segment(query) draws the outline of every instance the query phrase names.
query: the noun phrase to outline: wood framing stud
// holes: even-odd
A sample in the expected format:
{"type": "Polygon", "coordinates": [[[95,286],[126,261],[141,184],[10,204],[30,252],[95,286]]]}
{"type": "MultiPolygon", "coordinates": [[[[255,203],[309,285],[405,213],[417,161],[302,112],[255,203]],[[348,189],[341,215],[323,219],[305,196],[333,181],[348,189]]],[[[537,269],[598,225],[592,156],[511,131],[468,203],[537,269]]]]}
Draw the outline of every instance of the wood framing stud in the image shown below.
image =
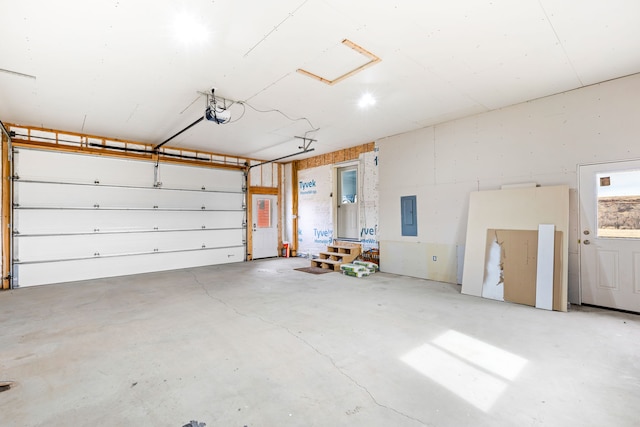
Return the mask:
{"type": "Polygon", "coordinates": [[[367,50],[345,38],[342,42],[345,46],[349,47],[357,52],[370,59],[370,61],[338,77],[332,80],[327,79],[303,69],[297,69],[297,72],[329,85],[334,85],[347,78],[381,61],[382,59],[367,50]]]}
{"type": "Polygon", "coordinates": [[[160,150],[154,150],[152,145],[121,139],[104,137],[37,127],[6,124],[10,130],[15,130],[19,132],[16,137],[11,139],[15,147],[33,147],[69,152],[146,160],[159,161],[166,163],[189,164],[207,167],[234,169],[244,169],[246,162],[253,159],[226,156],[222,154],[169,147],[164,147],[160,150]],[[64,138],[73,138],[68,141],[64,138]]]}
{"type": "Polygon", "coordinates": [[[1,221],[2,231],[2,283],[0,288],[5,290],[11,288],[11,280],[10,276],[11,268],[11,239],[10,234],[12,233],[10,212],[11,214],[11,195],[10,191],[11,185],[11,166],[9,160],[9,144],[7,139],[3,133],[1,140],[2,146],[0,147],[2,167],[2,187],[1,191],[2,215],[1,221]]]}
{"type": "Polygon", "coordinates": [[[316,156],[300,160],[295,162],[298,166],[298,170],[301,170],[325,165],[338,163],[346,161],[358,159],[360,154],[376,150],[375,149],[375,142],[369,143],[316,156]]]}
{"type": "Polygon", "coordinates": [[[299,161],[293,161],[292,164],[292,176],[291,180],[292,202],[292,213],[293,219],[292,230],[293,238],[291,244],[291,256],[294,257],[297,255],[298,243],[298,213],[299,209],[298,204],[298,171],[299,161]]]}

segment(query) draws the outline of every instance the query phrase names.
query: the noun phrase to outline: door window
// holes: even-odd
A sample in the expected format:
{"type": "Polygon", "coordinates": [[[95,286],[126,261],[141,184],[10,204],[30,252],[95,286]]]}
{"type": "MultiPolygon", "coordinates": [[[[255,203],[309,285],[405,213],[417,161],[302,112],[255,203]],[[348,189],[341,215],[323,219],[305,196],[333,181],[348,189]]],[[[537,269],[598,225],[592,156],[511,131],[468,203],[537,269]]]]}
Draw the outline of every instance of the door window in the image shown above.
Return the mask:
{"type": "Polygon", "coordinates": [[[340,188],[340,193],[341,197],[340,204],[357,203],[357,169],[350,169],[341,171],[340,188]]]}
{"type": "Polygon", "coordinates": [[[596,175],[597,201],[597,236],[601,238],[640,238],[640,170],[600,173],[596,175]]]}
{"type": "Polygon", "coordinates": [[[357,190],[358,188],[358,170],[357,166],[348,166],[343,168],[338,168],[338,184],[337,182],[338,197],[336,201],[337,215],[337,237],[348,239],[359,239],[359,210],[357,190]]]}
{"type": "Polygon", "coordinates": [[[256,224],[257,228],[272,228],[271,205],[271,199],[264,199],[262,198],[257,200],[257,222],[256,224]]]}

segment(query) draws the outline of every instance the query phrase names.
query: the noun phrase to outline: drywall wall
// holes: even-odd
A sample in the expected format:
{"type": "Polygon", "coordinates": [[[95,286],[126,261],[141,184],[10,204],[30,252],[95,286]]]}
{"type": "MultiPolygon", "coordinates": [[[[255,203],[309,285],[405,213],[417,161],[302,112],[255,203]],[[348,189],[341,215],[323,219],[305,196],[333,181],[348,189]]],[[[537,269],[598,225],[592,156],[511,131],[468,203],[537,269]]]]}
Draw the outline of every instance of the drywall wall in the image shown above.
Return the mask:
{"type": "Polygon", "coordinates": [[[476,188],[475,183],[457,182],[441,185],[437,185],[436,160],[434,153],[434,128],[426,128],[384,140],[379,147],[379,214],[380,266],[382,271],[454,283],[458,281],[458,253],[464,253],[458,249],[463,246],[466,229],[466,212],[469,192],[476,188]],[[401,219],[400,196],[416,195],[418,228],[416,237],[401,236],[401,219]]]}
{"type": "MultiPolygon", "coordinates": [[[[434,244],[457,248],[465,243],[469,193],[473,191],[499,189],[501,185],[529,182],[545,185],[564,184],[570,186],[569,269],[569,300],[575,303],[578,296],[578,241],[577,164],[640,158],[640,147],[637,143],[637,136],[640,132],[640,105],[635,94],[640,93],[640,74],[544,98],[379,140],[379,237],[381,244],[381,268],[385,271],[404,274],[402,266],[385,258],[383,247],[393,241],[396,259],[408,258],[416,243],[424,246],[427,260],[431,257],[426,245],[434,244]],[[400,236],[400,195],[417,195],[418,209],[418,236],[414,238],[400,236]]],[[[457,257],[446,265],[439,264],[435,271],[450,273],[454,277],[461,260],[457,257]]],[[[418,276],[431,279],[436,276],[433,269],[422,269],[418,276]]]]}

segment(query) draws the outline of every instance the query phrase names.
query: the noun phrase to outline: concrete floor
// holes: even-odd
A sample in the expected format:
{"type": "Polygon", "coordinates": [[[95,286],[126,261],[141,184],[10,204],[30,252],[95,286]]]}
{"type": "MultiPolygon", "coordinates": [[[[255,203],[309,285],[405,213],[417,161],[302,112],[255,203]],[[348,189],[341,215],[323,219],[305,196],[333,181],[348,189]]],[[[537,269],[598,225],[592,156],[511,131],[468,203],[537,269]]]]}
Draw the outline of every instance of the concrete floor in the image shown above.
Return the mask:
{"type": "Polygon", "coordinates": [[[193,420],[212,426],[513,426],[638,426],[640,402],[640,316],[578,306],[566,314],[461,295],[459,286],[379,273],[360,280],[335,273],[315,275],[292,270],[309,264],[305,259],[277,259],[67,284],[34,287],[0,293],[0,380],[15,380],[15,387],[0,394],[0,426],[158,426],[181,427],[193,420]]]}

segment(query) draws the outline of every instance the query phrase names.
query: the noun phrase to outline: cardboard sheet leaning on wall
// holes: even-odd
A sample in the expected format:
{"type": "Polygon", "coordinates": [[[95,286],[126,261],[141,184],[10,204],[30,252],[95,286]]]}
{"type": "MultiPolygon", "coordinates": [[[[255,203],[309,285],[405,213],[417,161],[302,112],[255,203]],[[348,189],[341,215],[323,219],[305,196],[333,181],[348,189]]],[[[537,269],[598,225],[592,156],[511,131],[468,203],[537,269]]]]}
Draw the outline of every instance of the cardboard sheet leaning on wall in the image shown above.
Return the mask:
{"type": "MultiPolygon", "coordinates": [[[[536,289],[538,246],[538,230],[509,230],[487,229],[485,257],[485,274],[483,284],[482,297],[532,306],[536,306],[536,289]]],[[[558,311],[562,310],[562,266],[563,262],[562,253],[562,232],[556,230],[554,243],[553,294],[553,309],[558,311]]]]}

